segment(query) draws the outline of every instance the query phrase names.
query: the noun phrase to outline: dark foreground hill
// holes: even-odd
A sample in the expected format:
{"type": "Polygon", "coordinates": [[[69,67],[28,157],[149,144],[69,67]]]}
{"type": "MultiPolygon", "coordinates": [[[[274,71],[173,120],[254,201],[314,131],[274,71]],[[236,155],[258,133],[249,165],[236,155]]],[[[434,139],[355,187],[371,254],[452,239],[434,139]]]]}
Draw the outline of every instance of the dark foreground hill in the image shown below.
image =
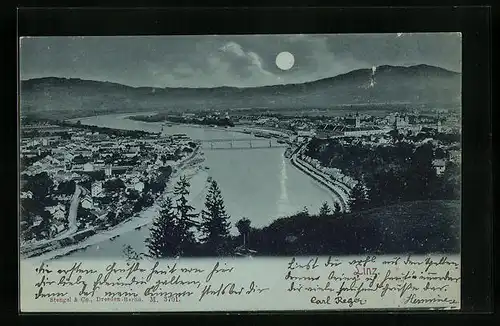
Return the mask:
{"type": "Polygon", "coordinates": [[[333,108],[345,105],[408,104],[419,106],[459,106],[461,90],[461,74],[433,66],[417,65],[412,67],[390,66],[380,66],[373,75],[371,69],[360,69],[341,75],[306,83],[247,88],[223,87],[196,89],[192,88],[160,88],[142,87],[136,88],[114,83],[87,80],[50,77],[21,81],[21,114],[37,114],[45,116],[72,117],[120,112],[200,110],[205,109],[258,108],[283,109],[314,108],[333,108]]]}
{"type": "Polygon", "coordinates": [[[249,236],[250,248],[256,250],[259,255],[273,256],[290,255],[323,255],[404,254],[460,253],[460,203],[456,201],[414,201],[345,215],[338,217],[329,216],[325,217],[309,216],[302,214],[277,220],[267,227],[253,230],[249,236]]]}

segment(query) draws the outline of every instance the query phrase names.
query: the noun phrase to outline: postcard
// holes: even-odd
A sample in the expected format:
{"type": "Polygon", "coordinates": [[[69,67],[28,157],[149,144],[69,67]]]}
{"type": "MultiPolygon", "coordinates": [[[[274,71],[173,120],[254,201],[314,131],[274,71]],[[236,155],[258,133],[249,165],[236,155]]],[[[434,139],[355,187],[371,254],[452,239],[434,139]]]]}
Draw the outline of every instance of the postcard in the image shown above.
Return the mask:
{"type": "Polygon", "coordinates": [[[389,33],[385,34],[348,34],[24,37],[20,38],[19,241],[21,312],[133,312],[460,309],[461,141],[461,33],[389,33]]]}

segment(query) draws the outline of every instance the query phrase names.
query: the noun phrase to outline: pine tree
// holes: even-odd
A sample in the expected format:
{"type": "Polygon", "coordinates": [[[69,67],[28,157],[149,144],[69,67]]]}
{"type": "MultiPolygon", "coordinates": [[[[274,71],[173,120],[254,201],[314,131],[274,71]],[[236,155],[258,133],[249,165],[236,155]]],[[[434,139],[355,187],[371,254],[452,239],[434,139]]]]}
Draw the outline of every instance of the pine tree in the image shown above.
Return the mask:
{"type": "Polygon", "coordinates": [[[341,214],[341,207],[339,203],[337,202],[335,202],[334,205],[334,213],[333,211],[334,216],[340,216],[341,214]]]}
{"type": "Polygon", "coordinates": [[[250,220],[246,218],[242,218],[237,222],[235,226],[237,227],[238,231],[243,238],[243,247],[246,248],[248,241],[248,236],[251,229],[251,222],[250,220]]]}
{"type": "Polygon", "coordinates": [[[321,217],[325,217],[331,214],[331,210],[327,202],[324,202],[320,208],[319,214],[321,217]]]}
{"type": "Polygon", "coordinates": [[[194,218],[198,216],[198,214],[190,213],[196,209],[193,206],[189,205],[187,197],[189,194],[189,190],[190,184],[188,180],[183,176],[182,176],[175,186],[174,191],[174,195],[178,197],[176,201],[176,209],[180,217],[185,223],[193,225],[195,224],[194,218]]]}
{"type": "Polygon", "coordinates": [[[174,212],[171,198],[166,198],[165,202],[162,204],[162,208],[158,216],[153,223],[150,233],[150,237],[146,241],[146,245],[149,250],[149,255],[155,258],[176,257],[182,255],[185,236],[185,229],[174,212]]]}
{"type": "Polygon", "coordinates": [[[229,232],[230,224],[228,220],[229,218],[225,210],[224,202],[220,190],[216,181],[212,181],[207,194],[205,204],[205,208],[202,212],[201,230],[203,234],[202,240],[206,246],[209,253],[219,255],[224,254],[229,240],[229,232]]]}
{"type": "Polygon", "coordinates": [[[53,218],[51,214],[46,210],[43,210],[40,214],[41,219],[41,223],[35,228],[35,234],[37,239],[46,239],[50,238],[51,234],[51,227],[53,222],[53,218]]]}
{"type": "Polygon", "coordinates": [[[351,212],[357,212],[367,208],[368,201],[367,198],[363,184],[359,181],[353,189],[352,189],[349,200],[349,205],[351,212]]]}
{"type": "Polygon", "coordinates": [[[183,252],[189,251],[193,246],[195,242],[194,234],[191,230],[192,227],[198,225],[198,221],[194,220],[200,214],[190,213],[196,209],[188,203],[189,190],[190,184],[186,178],[182,176],[175,186],[174,191],[174,195],[177,196],[175,209],[177,218],[178,219],[179,227],[184,231],[182,232],[183,238],[181,239],[182,244],[183,252]]]}
{"type": "Polygon", "coordinates": [[[137,253],[130,245],[124,245],[123,253],[126,258],[126,260],[140,260],[142,259],[141,254],[137,253]]]}

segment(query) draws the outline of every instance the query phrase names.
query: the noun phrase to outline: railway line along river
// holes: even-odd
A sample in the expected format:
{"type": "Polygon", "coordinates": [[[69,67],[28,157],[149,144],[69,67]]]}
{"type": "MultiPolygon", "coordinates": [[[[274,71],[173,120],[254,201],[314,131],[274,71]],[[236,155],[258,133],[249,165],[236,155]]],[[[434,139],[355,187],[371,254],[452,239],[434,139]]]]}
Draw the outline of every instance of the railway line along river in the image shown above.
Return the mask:
{"type": "MultiPolygon", "coordinates": [[[[200,178],[204,180],[209,176],[218,182],[232,226],[232,233],[237,234],[234,224],[243,217],[250,219],[253,227],[262,227],[268,225],[275,219],[293,214],[307,207],[310,212],[318,212],[322,203],[326,201],[332,206],[335,199],[333,194],[322,185],[294,167],[284,155],[285,148],[281,147],[225,150],[212,150],[204,144],[203,149],[205,160],[203,164],[206,169],[199,170],[198,181],[193,180],[191,189],[194,195],[191,203],[199,213],[203,207],[205,194],[204,184],[199,182],[200,178]]],[[[123,256],[123,245],[130,245],[136,252],[146,252],[145,240],[149,235],[149,226],[127,231],[113,240],[106,240],[70,254],[67,258],[107,258],[123,256]]],[[[269,140],[260,138],[225,128],[216,128],[181,125],[164,126],[164,134],[185,134],[191,138],[199,140],[218,139],[242,139],[255,138],[255,143],[269,144],[269,140]]],[[[134,113],[97,116],[78,119],[82,124],[119,129],[138,130],[157,132],[161,130],[162,123],[150,123],[126,119],[134,113]]]]}

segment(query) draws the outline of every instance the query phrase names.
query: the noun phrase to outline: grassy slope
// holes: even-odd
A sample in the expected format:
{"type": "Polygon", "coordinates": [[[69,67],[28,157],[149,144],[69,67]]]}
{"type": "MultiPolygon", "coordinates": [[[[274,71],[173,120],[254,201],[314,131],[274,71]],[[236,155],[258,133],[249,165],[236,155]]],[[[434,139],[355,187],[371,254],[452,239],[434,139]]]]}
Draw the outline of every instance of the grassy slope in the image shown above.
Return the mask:
{"type": "Polygon", "coordinates": [[[460,203],[456,201],[420,201],[416,202],[408,202],[346,215],[338,218],[330,217],[322,217],[297,216],[279,219],[266,228],[252,232],[250,248],[257,250],[261,255],[335,255],[384,254],[400,254],[455,253],[460,251],[460,203]],[[294,236],[298,238],[294,241],[286,240],[287,236],[294,236]]]}

